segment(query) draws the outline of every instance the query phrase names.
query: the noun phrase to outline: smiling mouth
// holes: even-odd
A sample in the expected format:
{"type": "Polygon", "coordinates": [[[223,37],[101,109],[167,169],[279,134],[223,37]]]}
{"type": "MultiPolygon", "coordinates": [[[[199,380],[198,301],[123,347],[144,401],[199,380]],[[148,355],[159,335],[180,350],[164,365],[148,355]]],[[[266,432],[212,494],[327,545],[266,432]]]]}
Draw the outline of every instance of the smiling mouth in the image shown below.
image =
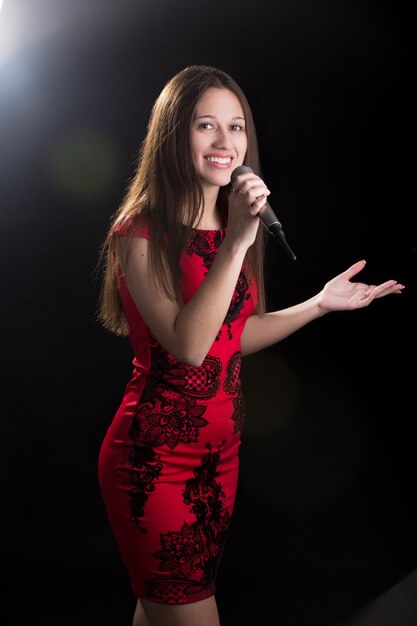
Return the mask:
{"type": "Polygon", "coordinates": [[[204,158],[211,163],[217,163],[223,165],[225,165],[231,163],[232,159],[231,157],[214,157],[208,156],[204,158]]]}

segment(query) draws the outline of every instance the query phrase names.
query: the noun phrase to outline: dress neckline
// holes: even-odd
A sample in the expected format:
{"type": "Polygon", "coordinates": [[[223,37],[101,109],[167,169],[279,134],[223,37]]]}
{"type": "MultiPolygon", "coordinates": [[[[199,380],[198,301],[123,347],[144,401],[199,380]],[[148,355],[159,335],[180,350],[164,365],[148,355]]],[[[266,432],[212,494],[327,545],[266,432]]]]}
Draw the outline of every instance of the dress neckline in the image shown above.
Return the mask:
{"type": "Polygon", "coordinates": [[[199,228],[193,227],[192,230],[199,232],[221,232],[226,230],[226,227],[216,228],[209,229],[205,228],[199,228]]]}

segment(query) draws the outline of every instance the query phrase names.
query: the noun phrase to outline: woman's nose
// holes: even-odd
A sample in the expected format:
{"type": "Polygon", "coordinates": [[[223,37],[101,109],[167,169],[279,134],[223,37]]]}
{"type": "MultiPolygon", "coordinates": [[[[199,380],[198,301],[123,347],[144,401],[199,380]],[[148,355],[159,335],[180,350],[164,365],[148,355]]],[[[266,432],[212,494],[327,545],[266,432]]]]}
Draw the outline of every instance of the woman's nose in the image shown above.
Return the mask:
{"type": "Polygon", "coordinates": [[[231,137],[227,129],[223,129],[219,128],[216,133],[215,140],[215,145],[219,146],[220,147],[230,147],[232,144],[231,137]]]}

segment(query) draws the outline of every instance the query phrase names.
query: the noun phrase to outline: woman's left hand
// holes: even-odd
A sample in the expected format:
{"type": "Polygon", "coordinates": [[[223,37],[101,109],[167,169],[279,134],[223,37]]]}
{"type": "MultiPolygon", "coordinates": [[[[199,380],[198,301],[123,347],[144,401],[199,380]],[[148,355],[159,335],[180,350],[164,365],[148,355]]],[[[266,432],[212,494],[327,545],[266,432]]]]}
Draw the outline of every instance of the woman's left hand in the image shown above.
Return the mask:
{"type": "Polygon", "coordinates": [[[378,285],[371,285],[359,282],[351,282],[350,279],[360,272],[366,266],[366,261],[362,260],[357,262],[347,269],[326,283],[322,291],[320,292],[318,304],[323,313],[334,311],[359,309],[368,306],[374,299],[386,296],[392,294],[399,294],[404,289],[404,285],[394,280],[390,280],[378,285]]]}

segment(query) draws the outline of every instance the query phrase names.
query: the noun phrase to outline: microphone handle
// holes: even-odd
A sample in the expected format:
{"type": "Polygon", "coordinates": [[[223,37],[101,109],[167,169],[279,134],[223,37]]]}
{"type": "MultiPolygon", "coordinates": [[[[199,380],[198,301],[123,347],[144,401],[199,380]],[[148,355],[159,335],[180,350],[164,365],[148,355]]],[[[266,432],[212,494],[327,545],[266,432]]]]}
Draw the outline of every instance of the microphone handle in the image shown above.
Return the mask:
{"type": "Polygon", "coordinates": [[[292,250],[287,242],[281,223],[276,216],[274,212],[267,201],[264,206],[259,212],[259,216],[261,221],[270,234],[272,234],[277,241],[281,244],[289,256],[292,260],[296,260],[296,256],[292,250]]]}
{"type": "Polygon", "coordinates": [[[277,221],[266,227],[269,233],[271,233],[274,237],[283,247],[287,253],[290,258],[295,261],[297,257],[296,256],[288,244],[281,224],[277,221]]]}

